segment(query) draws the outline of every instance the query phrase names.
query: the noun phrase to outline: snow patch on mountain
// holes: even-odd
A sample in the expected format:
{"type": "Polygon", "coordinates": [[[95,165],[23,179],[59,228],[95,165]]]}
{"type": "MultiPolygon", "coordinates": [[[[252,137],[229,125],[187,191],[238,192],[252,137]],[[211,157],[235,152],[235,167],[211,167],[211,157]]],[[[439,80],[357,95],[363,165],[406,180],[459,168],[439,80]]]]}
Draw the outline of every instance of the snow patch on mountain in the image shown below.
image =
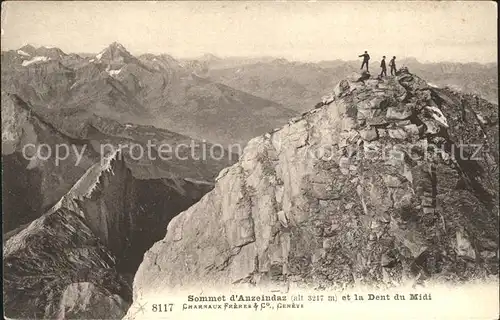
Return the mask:
{"type": "Polygon", "coordinates": [[[30,60],[26,60],[22,62],[22,66],[27,66],[34,63],[39,62],[44,62],[50,60],[48,57],[44,56],[36,56],[30,60]]]}
{"type": "Polygon", "coordinates": [[[21,50],[17,50],[17,53],[24,56],[30,56],[30,54],[26,53],[26,52],[21,50]]]}
{"type": "Polygon", "coordinates": [[[107,70],[108,74],[113,77],[118,75],[120,73],[122,69],[118,69],[120,70],[107,70]]]}

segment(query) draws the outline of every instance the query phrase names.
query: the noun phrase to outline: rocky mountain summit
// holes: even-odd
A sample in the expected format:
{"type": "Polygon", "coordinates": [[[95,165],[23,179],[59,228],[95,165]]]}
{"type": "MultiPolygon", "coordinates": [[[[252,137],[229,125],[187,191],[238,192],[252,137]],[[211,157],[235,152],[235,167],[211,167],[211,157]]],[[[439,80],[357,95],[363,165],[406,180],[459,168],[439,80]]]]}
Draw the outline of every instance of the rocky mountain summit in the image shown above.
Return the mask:
{"type": "Polygon", "coordinates": [[[408,281],[425,284],[429,280],[451,282],[498,276],[498,107],[478,97],[429,86],[426,82],[406,69],[401,69],[396,76],[382,80],[368,79],[355,75],[343,81],[311,111],[290,120],[287,125],[251,140],[237,163],[221,171],[212,190],[197,203],[178,215],[169,223],[165,238],[155,244],[145,255],[134,280],[134,302],[127,315],[133,319],[140,299],[166,294],[173,295],[176,290],[194,288],[199,292],[207,288],[249,286],[265,287],[285,284],[289,287],[332,288],[359,285],[395,286],[408,281]]]}
{"type": "Polygon", "coordinates": [[[113,42],[106,48],[89,61],[91,62],[102,63],[109,65],[117,64],[122,65],[128,63],[138,63],[137,59],[133,55],[129,53],[125,47],[119,43],[113,42]]]}

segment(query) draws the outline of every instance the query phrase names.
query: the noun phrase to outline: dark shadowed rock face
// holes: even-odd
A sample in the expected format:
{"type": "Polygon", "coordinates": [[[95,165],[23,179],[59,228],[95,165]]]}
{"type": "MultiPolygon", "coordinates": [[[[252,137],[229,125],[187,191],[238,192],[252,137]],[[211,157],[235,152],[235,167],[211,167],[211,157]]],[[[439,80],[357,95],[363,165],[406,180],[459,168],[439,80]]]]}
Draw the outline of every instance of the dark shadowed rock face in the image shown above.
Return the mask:
{"type": "Polygon", "coordinates": [[[165,238],[147,252],[134,280],[134,298],[144,297],[167,291],[171,294],[177,288],[241,285],[259,286],[286,283],[291,287],[331,288],[355,285],[389,286],[408,281],[463,281],[498,274],[498,143],[492,134],[498,130],[497,107],[482,100],[427,86],[426,82],[404,69],[397,76],[381,81],[368,79],[363,82],[344,81],[320,107],[290,121],[288,125],[250,141],[238,163],[222,171],[213,190],[186,211],[176,216],[168,226],[165,238]],[[468,145],[459,145],[460,141],[488,146],[475,158],[459,157],[460,151],[469,156],[468,145]]]}
{"type": "Polygon", "coordinates": [[[73,187],[49,212],[53,212],[62,207],[69,207],[82,216],[92,231],[100,240],[117,258],[117,270],[122,273],[134,274],[142,259],[142,255],[155,242],[164,237],[164,229],[172,218],[200,199],[207,192],[213,187],[208,184],[196,184],[180,179],[176,180],[168,179],[154,179],[142,180],[134,177],[125,159],[117,155],[117,159],[111,161],[108,168],[105,164],[96,164],[87,171],[73,187]]]}
{"type": "Polygon", "coordinates": [[[4,224],[3,233],[8,232],[40,217],[42,213],[56,203],[98,158],[97,153],[89,146],[87,141],[72,138],[57,130],[49,123],[45,122],[29,110],[23,101],[2,91],[2,211],[4,224]],[[71,146],[67,158],[56,162],[54,156],[48,157],[46,161],[40,160],[46,156],[49,149],[54,153],[58,145],[64,145],[71,146]],[[41,145],[46,145],[40,149],[41,157],[36,156],[36,151],[41,145]],[[81,160],[77,160],[80,153],[81,160]]]}

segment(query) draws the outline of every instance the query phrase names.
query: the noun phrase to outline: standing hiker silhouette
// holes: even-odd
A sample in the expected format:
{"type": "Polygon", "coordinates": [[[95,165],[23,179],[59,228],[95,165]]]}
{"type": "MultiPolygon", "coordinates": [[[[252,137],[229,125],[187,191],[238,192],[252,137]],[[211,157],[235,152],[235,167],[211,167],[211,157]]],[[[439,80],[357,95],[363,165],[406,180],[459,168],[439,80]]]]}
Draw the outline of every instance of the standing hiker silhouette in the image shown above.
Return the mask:
{"type": "Polygon", "coordinates": [[[390,71],[391,75],[396,75],[396,66],[395,64],[396,56],[392,56],[394,57],[390,60],[389,64],[390,68],[390,71]]]}
{"type": "Polygon", "coordinates": [[[359,57],[363,57],[363,61],[360,69],[361,71],[366,64],[366,71],[369,71],[369,63],[370,57],[367,51],[365,51],[364,54],[360,55],[359,56],[359,57]]]}
{"type": "Polygon", "coordinates": [[[382,68],[380,75],[380,77],[387,76],[386,64],[385,59],[387,57],[383,56],[383,58],[382,58],[380,67],[382,68]]]}

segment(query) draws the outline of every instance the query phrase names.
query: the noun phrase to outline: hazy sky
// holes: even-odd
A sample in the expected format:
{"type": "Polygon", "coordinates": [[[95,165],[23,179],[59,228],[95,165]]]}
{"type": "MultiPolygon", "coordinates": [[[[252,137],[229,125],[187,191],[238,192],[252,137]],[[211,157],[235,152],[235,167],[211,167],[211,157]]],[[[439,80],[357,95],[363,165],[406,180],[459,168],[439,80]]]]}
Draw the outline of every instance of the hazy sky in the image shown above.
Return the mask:
{"type": "Polygon", "coordinates": [[[82,2],[2,2],[2,50],[14,49],[26,44],[56,46],[67,52],[98,52],[115,40],[120,42],[132,53],[168,53],[176,57],[194,57],[208,52],[221,56],[257,56],[268,55],[284,57],[291,60],[311,61],[341,59],[354,59],[366,49],[376,59],[383,55],[403,57],[412,56],[421,61],[458,61],[497,62],[497,10],[495,1],[446,2],[405,2],[401,1],[375,2],[150,2],[82,2]]]}

